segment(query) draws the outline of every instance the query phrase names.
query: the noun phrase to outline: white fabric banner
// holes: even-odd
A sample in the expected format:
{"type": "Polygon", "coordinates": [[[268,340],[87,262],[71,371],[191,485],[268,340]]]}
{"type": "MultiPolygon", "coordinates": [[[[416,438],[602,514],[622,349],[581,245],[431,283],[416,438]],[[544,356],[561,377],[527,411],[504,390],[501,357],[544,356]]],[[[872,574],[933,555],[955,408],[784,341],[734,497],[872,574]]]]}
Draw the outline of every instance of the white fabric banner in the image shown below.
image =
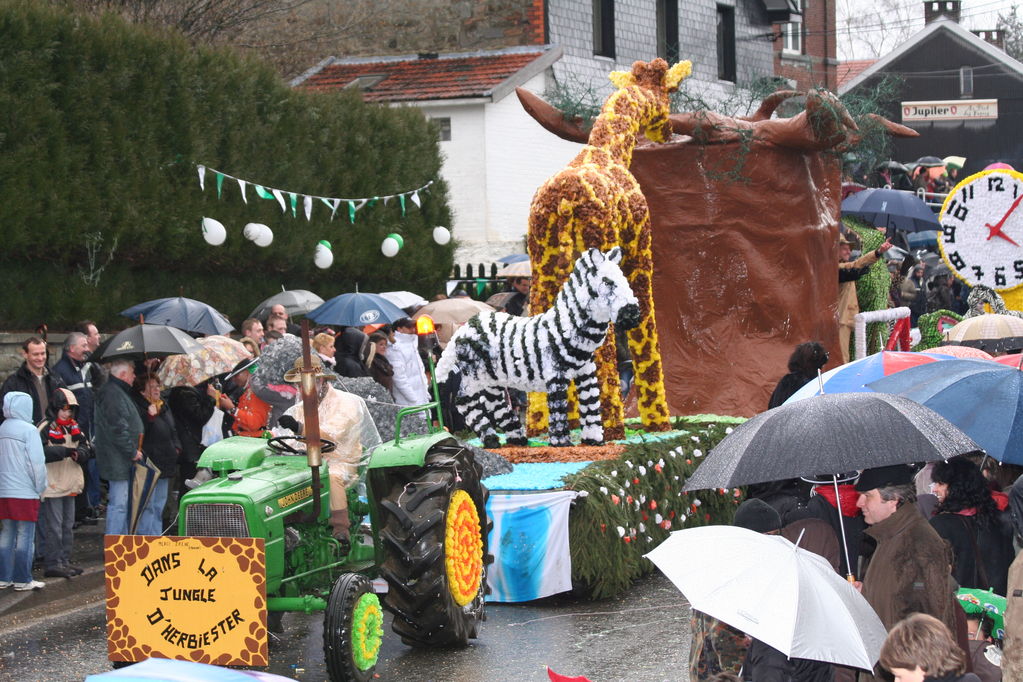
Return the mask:
{"type": "Polygon", "coordinates": [[[570,504],[577,495],[575,491],[554,491],[542,493],[512,494],[491,493],[487,506],[487,512],[494,523],[489,539],[489,548],[495,559],[488,572],[488,583],[492,592],[486,599],[495,602],[524,602],[571,590],[571,563],[568,526],[570,504]]]}

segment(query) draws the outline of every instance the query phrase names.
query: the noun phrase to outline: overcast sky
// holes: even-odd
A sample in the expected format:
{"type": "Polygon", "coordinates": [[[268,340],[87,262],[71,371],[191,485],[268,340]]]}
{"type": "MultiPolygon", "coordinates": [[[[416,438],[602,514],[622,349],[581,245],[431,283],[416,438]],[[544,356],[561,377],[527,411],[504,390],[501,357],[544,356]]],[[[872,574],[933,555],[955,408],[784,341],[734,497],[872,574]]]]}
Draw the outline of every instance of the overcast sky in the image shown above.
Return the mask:
{"type": "MultiPolygon", "coordinates": [[[[838,51],[840,60],[877,58],[889,52],[903,40],[923,27],[924,3],[920,0],[837,0],[836,9],[838,33],[838,51]]],[[[963,0],[961,25],[971,30],[990,29],[996,28],[999,13],[1005,13],[1014,5],[1020,5],[1023,14],[1023,0],[963,0]]]]}

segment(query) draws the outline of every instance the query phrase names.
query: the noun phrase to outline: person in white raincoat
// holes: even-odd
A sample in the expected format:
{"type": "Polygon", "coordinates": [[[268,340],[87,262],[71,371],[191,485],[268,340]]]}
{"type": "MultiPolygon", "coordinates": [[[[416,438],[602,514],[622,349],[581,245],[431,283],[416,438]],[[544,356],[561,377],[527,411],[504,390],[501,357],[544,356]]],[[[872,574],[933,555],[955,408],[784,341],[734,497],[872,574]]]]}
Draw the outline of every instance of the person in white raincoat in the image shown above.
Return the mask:
{"type": "MultiPolygon", "coordinates": [[[[359,481],[359,467],[368,460],[371,449],[380,443],[381,439],[364,400],[359,396],[339,390],[328,381],[337,379],[336,375],[324,369],[319,357],[313,355],[311,359],[316,372],[320,437],[336,444],[336,449],[322,455],[327,464],[330,486],[329,496],[331,513],[330,520],[334,536],[344,547],[350,546],[349,521],[347,508],[347,490],[359,481]]],[[[286,411],[279,421],[274,435],[283,435],[289,431],[301,435],[304,431],[304,407],[301,401],[286,411]]],[[[295,360],[295,367],[284,375],[285,381],[297,384],[301,379],[302,357],[295,360]]]]}

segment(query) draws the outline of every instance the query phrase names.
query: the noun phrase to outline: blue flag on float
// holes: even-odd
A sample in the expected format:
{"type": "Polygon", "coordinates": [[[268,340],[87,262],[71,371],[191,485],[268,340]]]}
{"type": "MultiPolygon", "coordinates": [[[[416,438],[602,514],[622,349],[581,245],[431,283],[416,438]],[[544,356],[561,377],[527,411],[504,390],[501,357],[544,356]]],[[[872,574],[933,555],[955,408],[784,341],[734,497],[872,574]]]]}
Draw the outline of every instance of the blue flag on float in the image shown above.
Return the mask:
{"type": "Polygon", "coordinates": [[[521,494],[491,493],[487,506],[487,514],[494,522],[489,538],[489,547],[495,558],[488,572],[488,583],[492,592],[486,599],[493,602],[525,602],[571,590],[571,563],[568,526],[570,504],[577,495],[575,491],[553,491],[541,493],[521,494]]]}

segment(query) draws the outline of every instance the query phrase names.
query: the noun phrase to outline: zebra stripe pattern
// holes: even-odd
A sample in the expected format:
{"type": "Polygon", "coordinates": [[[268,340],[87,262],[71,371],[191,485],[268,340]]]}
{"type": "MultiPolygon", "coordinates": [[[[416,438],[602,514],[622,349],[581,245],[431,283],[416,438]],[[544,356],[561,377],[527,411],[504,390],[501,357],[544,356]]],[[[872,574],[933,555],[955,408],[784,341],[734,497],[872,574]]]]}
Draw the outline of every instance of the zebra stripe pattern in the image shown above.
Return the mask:
{"type": "Polygon", "coordinates": [[[578,394],[583,444],[603,443],[599,390],[593,353],[606,340],[610,321],[630,329],[640,319],[638,302],[620,268],[621,250],[616,247],[605,253],[593,248],[579,257],[570,276],[560,290],[552,308],[540,315],[524,318],[501,312],[477,314],[457,331],[448,344],[436,368],[438,381],[446,381],[451,373],[461,374],[461,382],[455,398],[455,406],[488,448],[498,447],[497,430],[506,432],[508,445],[524,445],[526,440],[521,421],[506,399],[505,388],[547,393],[550,417],[549,442],[555,446],[570,446],[567,412],[569,384],[575,381],[578,394]]]}

